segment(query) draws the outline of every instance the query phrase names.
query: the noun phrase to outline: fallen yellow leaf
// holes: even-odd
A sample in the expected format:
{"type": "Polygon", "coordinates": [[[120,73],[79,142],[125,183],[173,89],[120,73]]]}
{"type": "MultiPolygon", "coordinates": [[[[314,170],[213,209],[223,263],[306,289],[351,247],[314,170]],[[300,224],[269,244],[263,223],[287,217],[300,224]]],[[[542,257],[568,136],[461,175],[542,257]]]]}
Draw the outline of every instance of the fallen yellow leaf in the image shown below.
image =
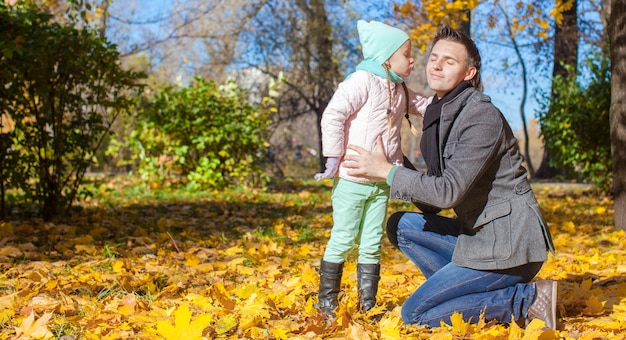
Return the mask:
{"type": "Polygon", "coordinates": [[[470,325],[470,321],[464,322],[462,314],[458,313],[459,312],[454,312],[452,316],[450,317],[453,335],[460,337],[464,337],[468,332],[470,325]]]}
{"type": "Polygon", "coordinates": [[[175,321],[175,325],[172,325],[168,320],[162,320],[157,323],[157,334],[158,334],[164,337],[168,340],[198,340],[202,339],[202,332],[208,325],[212,318],[211,314],[204,314],[197,316],[192,322],[191,319],[192,314],[188,305],[185,303],[178,307],[178,308],[174,313],[175,321]]]}
{"type": "Polygon", "coordinates": [[[586,307],[583,311],[585,315],[593,316],[602,314],[604,311],[604,306],[606,302],[607,301],[599,301],[598,297],[596,295],[592,295],[585,301],[586,307]]]}
{"type": "Polygon", "coordinates": [[[53,337],[53,335],[47,326],[48,321],[49,321],[53,314],[51,313],[44,313],[40,318],[35,321],[35,313],[36,312],[32,311],[27,317],[23,319],[21,325],[15,328],[16,334],[16,338],[13,340],[32,339],[45,339],[53,337]]]}

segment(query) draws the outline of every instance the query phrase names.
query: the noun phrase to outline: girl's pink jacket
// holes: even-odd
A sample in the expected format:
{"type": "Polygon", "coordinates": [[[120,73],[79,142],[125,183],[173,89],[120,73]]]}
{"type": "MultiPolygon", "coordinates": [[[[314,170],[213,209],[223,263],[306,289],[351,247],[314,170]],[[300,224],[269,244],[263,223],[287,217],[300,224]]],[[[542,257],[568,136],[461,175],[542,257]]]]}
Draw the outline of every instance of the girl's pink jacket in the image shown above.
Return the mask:
{"type": "MultiPolygon", "coordinates": [[[[388,80],[363,70],[358,70],[347,79],[341,82],[324,112],[321,120],[323,155],[327,157],[341,157],[341,164],[337,175],[341,178],[360,183],[366,183],[370,180],[347,175],[347,170],[343,165],[343,158],[346,152],[348,144],[356,145],[368,150],[373,150],[377,137],[382,134],[383,147],[390,162],[401,166],[403,162],[403,154],[401,148],[401,132],[402,121],[407,110],[405,92],[402,85],[390,82],[391,91],[388,90],[388,80]],[[390,122],[389,127],[387,116],[388,108],[390,108],[390,122]],[[391,92],[391,108],[389,104],[389,92],[391,92]]],[[[408,113],[414,115],[423,115],[432,98],[419,95],[408,89],[409,103],[408,113]]]]}

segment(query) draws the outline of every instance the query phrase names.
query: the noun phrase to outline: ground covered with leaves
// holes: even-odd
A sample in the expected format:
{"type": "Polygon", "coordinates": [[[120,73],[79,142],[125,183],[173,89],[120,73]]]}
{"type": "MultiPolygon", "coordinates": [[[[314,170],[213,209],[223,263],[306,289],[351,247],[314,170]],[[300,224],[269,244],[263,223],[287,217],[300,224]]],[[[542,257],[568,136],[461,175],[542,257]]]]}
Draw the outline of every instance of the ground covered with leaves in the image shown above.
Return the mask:
{"type": "MultiPolygon", "coordinates": [[[[330,183],[281,181],[262,191],[195,192],[150,190],[128,178],[107,178],[93,181],[94,196],[82,202],[71,219],[47,224],[37,218],[0,221],[0,339],[58,338],[63,339],[332,339],[626,339],[626,232],[613,230],[613,200],[595,194],[587,188],[574,185],[534,184],[534,189],[549,221],[557,251],[540,272],[539,277],[557,280],[559,284],[559,308],[562,324],[560,331],[543,331],[539,319],[523,330],[515,322],[498,323],[464,319],[462,315],[454,315],[451,324],[435,328],[403,325],[400,315],[401,303],[425,280],[417,268],[385,240],[377,307],[366,313],[358,311],[355,262],[353,257],[346,263],[338,317],[330,322],[319,315],[312,305],[316,302],[319,277],[316,271],[331,229],[330,183]]],[[[408,205],[393,203],[389,210],[412,209],[408,205]]]]}

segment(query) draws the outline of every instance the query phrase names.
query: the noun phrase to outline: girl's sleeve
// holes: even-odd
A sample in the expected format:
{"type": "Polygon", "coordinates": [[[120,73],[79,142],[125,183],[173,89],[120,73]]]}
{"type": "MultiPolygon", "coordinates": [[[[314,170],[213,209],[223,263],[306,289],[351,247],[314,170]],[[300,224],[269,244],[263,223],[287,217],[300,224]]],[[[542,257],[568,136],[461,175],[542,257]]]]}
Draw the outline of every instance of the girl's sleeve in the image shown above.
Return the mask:
{"type": "Polygon", "coordinates": [[[414,105],[416,110],[419,115],[423,117],[425,113],[426,109],[427,106],[432,102],[433,96],[427,97],[420,95],[416,94],[414,100],[414,105]]]}
{"type": "Polygon", "coordinates": [[[338,88],[331,99],[322,115],[321,124],[323,156],[328,157],[341,157],[345,154],[344,145],[347,134],[346,127],[346,122],[350,116],[356,113],[362,106],[367,96],[367,83],[361,78],[359,73],[355,73],[352,77],[339,84],[338,88]]]}
{"type": "Polygon", "coordinates": [[[419,115],[423,117],[427,106],[432,102],[433,96],[427,97],[416,93],[409,89],[408,90],[410,102],[409,114],[415,115],[419,115]]]}

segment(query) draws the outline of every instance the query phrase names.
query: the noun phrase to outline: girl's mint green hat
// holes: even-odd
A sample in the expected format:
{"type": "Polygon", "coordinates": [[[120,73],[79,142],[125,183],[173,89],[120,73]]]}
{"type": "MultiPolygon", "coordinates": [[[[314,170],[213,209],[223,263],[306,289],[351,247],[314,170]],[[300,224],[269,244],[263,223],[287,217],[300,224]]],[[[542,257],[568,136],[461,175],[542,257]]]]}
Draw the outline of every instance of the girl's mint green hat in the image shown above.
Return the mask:
{"type": "Polygon", "coordinates": [[[357,26],[360,42],[362,46],[362,52],[365,60],[371,60],[381,65],[393,55],[409,38],[408,34],[401,30],[376,21],[367,22],[363,20],[358,20],[357,26]]]}

